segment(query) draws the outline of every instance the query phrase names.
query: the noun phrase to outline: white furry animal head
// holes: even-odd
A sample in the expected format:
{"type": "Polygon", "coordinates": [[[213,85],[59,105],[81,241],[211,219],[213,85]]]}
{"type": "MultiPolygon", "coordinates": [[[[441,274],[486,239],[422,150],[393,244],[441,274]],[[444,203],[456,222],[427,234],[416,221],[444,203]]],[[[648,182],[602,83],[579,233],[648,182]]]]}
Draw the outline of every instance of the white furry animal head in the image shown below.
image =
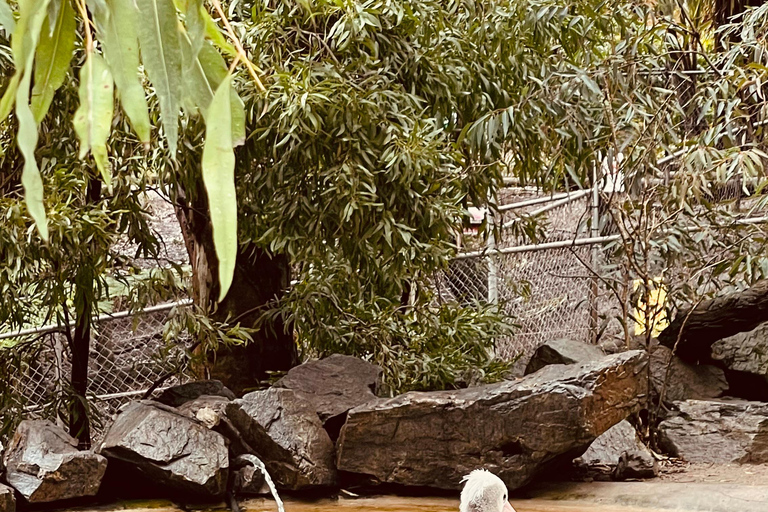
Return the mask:
{"type": "Polygon", "coordinates": [[[460,512],[515,512],[507,500],[508,496],[507,488],[503,481],[497,476],[484,469],[476,469],[462,479],[465,484],[461,493],[460,512]]]}

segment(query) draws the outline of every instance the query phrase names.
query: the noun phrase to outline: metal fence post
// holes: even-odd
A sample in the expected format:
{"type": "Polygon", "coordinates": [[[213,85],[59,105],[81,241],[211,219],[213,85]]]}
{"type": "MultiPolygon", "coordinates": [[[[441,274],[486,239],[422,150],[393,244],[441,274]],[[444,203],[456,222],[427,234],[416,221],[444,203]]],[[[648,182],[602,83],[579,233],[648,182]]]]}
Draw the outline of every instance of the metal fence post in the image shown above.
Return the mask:
{"type": "Polygon", "coordinates": [[[498,271],[496,263],[494,260],[496,245],[494,230],[495,224],[494,225],[493,215],[488,211],[486,211],[485,215],[487,223],[486,224],[490,229],[490,234],[486,244],[488,256],[487,255],[488,267],[488,302],[495,305],[498,301],[498,271]]]}
{"type": "MultiPolygon", "coordinates": [[[[599,286],[597,273],[599,270],[599,254],[600,248],[598,244],[593,244],[591,250],[591,261],[592,271],[590,279],[589,305],[590,311],[589,334],[591,343],[596,344],[598,337],[599,322],[598,301],[598,296],[599,286]]],[[[599,221],[599,202],[598,163],[593,161],[592,178],[591,216],[590,237],[595,238],[600,236],[599,221]]],[[[609,155],[608,166],[612,163],[609,155]]]]}

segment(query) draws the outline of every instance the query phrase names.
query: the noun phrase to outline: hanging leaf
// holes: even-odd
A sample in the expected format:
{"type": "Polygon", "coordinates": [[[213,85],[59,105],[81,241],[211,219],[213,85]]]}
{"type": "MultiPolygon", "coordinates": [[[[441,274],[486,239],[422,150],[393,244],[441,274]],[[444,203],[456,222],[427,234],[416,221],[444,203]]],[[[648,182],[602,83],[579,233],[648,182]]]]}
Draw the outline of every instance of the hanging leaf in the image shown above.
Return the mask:
{"type": "Polygon", "coordinates": [[[176,10],[172,0],[137,0],[137,5],[143,19],[138,23],[137,32],[141,48],[142,59],[149,78],[152,82],[159,100],[162,122],[171,155],[175,155],[177,147],[178,131],[179,100],[181,95],[182,73],[182,58],[176,10]]]}
{"type": "Polygon", "coordinates": [[[31,106],[36,122],[40,123],[47,113],[55,92],[61,85],[66,77],[75,44],[76,28],[75,13],[69,1],[63,1],[55,14],[54,25],[50,26],[50,16],[46,17],[42,30],[35,59],[34,86],[32,91],[31,106]]]}
{"type": "Polygon", "coordinates": [[[105,60],[109,64],[123,109],[128,117],[136,134],[143,143],[149,144],[151,128],[146,97],[138,75],[139,59],[139,51],[137,34],[139,22],[139,13],[133,1],[106,0],[106,9],[92,9],[105,60]]]}
{"type": "Polygon", "coordinates": [[[237,219],[236,196],[234,178],[235,158],[232,141],[231,124],[231,77],[228,77],[219,84],[209,109],[202,160],[202,176],[208,199],[213,235],[214,246],[218,260],[218,274],[220,287],[219,302],[225,297],[232,283],[236,260],[237,246],[237,219]]]}
{"type": "Polygon", "coordinates": [[[9,6],[5,0],[0,0],[0,23],[7,34],[12,34],[15,29],[15,22],[12,9],[9,6]]]}
{"type": "Polygon", "coordinates": [[[106,144],[110,131],[113,114],[113,81],[111,73],[104,60],[99,54],[90,53],[80,71],[80,78],[79,95],[80,105],[74,115],[74,125],[75,131],[80,141],[80,147],[79,158],[84,158],[90,150],[106,186],[111,188],[111,173],[109,167],[106,144]]]}
{"type": "Polygon", "coordinates": [[[43,184],[34,154],[38,139],[37,124],[29,105],[29,94],[34,58],[49,0],[19,0],[19,17],[11,44],[18,78],[16,92],[16,114],[18,122],[17,144],[24,158],[24,164],[22,172],[22,183],[28,210],[35,223],[42,238],[47,241],[48,237],[47,221],[43,201],[43,184]]]}
{"type": "MultiPolygon", "coordinates": [[[[198,52],[197,57],[193,59],[187,59],[192,51],[189,37],[182,37],[182,47],[184,55],[185,63],[190,63],[190,68],[185,68],[184,75],[185,85],[184,90],[187,101],[207,119],[207,111],[219,86],[228,76],[228,71],[224,60],[209,41],[204,41],[198,52]]],[[[230,94],[233,146],[239,146],[245,142],[245,114],[243,102],[234,90],[230,94]]]]}

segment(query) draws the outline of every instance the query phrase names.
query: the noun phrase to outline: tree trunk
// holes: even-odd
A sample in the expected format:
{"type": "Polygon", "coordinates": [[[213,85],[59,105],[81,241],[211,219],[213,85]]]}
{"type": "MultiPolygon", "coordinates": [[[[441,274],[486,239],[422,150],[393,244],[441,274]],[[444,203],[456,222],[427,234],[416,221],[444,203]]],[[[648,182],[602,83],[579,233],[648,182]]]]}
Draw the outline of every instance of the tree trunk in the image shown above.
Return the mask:
{"type": "Polygon", "coordinates": [[[78,439],[78,449],[83,450],[91,449],[89,412],[86,399],[88,383],[88,370],[91,326],[90,313],[82,315],[78,314],[72,339],[71,354],[71,384],[73,392],[69,410],[69,431],[72,436],[78,439]]]}
{"type": "MultiPolygon", "coordinates": [[[[73,393],[69,408],[69,434],[78,439],[78,448],[82,450],[90,449],[91,445],[89,409],[87,399],[89,353],[90,349],[91,321],[96,301],[94,295],[94,272],[92,264],[86,263],[79,268],[75,280],[75,295],[74,300],[75,322],[74,334],[69,338],[72,368],[71,369],[71,385],[73,393]]],[[[86,204],[94,204],[99,201],[101,194],[101,180],[96,177],[90,177],[87,188],[86,204]]]]}
{"type": "Polygon", "coordinates": [[[742,332],[750,331],[768,319],[768,280],[762,280],[750,288],[738,293],[701,302],[692,312],[688,309],[680,310],[673,321],[659,336],[659,342],[673,349],[679,337],[680,341],[677,345],[676,354],[683,359],[692,362],[711,362],[711,344],[721,339],[742,332]]]}
{"type": "MultiPolygon", "coordinates": [[[[218,271],[218,262],[215,255],[212,233],[204,191],[197,189],[194,200],[189,201],[184,193],[179,194],[176,209],[193,271],[193,301],[216,321],[227,321],[253,328],[268,304],[282,297],[290,285],[290,263],[285,255],[274,255],[255,245],[239,246],[233,283],[227,295],[221,303],[215,304],[219,294],[218,271]]],[[[268,377],[268,372],[288,370],[297,363],[298,357],[291,324],[287,324],[279,317],[266,324],[252,336],[254,340],[245,346],[222,347],[209,362],[208,377],[220,380],[238,395],[250,388],[258,386],[260,381],[268,377]]]]}

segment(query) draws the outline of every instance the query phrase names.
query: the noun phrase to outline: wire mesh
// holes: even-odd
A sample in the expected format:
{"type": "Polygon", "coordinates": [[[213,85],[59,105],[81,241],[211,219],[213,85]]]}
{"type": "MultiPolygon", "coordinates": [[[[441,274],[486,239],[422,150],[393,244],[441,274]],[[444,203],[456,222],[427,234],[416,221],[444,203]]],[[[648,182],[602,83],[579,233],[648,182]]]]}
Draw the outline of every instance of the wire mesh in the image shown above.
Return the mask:
{"type": "MultiPolygon", "coordinates": [[[[102,433],[101,425],[106,424],[126,402],[139,398],[159,381],[165,387],[186,382],[192,377],[186,368],[186,350],[190,341],[186,336],[167,343],[163,338],[163,327],[174,306],[170,306],[129,315],[121,313],[112,318],[103,318],[94,324],[90,351],[88,396],[93,418],[94,439],[98,440],[102,433]]],[[[56,409],[71,375],[70,351],[66,349],[66,339],[61,332],[45,332],[5,341],[7,350],[0,350],[0,364],[16,365],[4,394],[17,402],[6,408],[18,415],[13,421],[29,418],[57,419],[56,409]]]]}

